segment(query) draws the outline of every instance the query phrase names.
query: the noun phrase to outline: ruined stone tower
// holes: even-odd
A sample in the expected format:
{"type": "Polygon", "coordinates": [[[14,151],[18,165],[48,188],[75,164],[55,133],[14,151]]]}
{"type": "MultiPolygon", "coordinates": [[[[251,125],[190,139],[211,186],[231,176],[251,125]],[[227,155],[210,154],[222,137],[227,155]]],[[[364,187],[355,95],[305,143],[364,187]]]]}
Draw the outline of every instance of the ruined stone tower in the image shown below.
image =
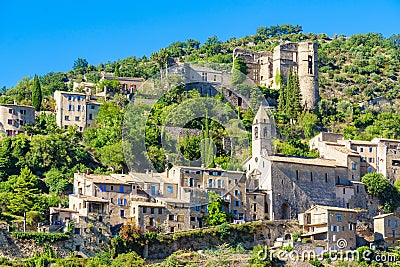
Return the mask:
{"type": "Polygon", "coordinates": [[[316,44],[312,42],[307,42],[293,43],[289,42],[275,47],[273,53],[267,51],[261,52],[257,52],[236,48],[233,53],[233,58],[241,57],[245,60],[248,71],[247,76],[257,84],[263,86],[275,89],[279,89],[281,85],[276,83],[279,73],[287,80],[288,72],[291,69],[298,75],[303,108],[307,110],[311,110],[316,109],[319,100],[318,77],[318,72],[317,63],[318,57],[316,44]]]}

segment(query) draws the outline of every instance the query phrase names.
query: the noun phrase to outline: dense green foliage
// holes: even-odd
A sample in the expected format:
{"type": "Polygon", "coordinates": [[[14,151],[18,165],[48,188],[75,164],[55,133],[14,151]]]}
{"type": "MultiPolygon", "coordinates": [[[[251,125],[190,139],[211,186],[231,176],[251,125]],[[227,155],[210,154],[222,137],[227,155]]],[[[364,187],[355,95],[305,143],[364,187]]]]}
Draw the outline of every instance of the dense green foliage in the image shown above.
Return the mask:
{"type": "Polygon", "coordinates": [[[70,237],[70,235],[65,233],[58,233],[38,232],[11,232],[12,235],[16,238],[22,240],[33,240],[37,243],[41,244],[46,243],[53,243],[55,242],[68,240],[70,237]]]}
{"type": "Polygon", "coordinates": [[[42,92],[41,87],[38,76],[36,75],[35,75],[33,80],[32,89],[32,104],[36,111],[38,111],[41,109],[42,101],[42,92]]]}
{"type": "Polygon", "coordinates": [[[206,217],[206,221],[207,225],[212,226],[219,225],[227,222],[228,218],[228,214],[227,213],[223,211],[223,206],[224,202],[221,196],[216,193],[217,192],[210,191],[208,194],[209,202],[208,207],[208,211],[206,217]]]}
{"type": "Polygon", "coordinates": [[[371,196],[378,197],[383,205],[384,205],[384,209],[385,213],[393,212],[394,208],[400,206],[400,193],[396,189],[390,182],[389,180],[385,178],[382,174],[374,173],[367,173],[362,177],[361,181],[365,184],[367,191],[371,196]]]}

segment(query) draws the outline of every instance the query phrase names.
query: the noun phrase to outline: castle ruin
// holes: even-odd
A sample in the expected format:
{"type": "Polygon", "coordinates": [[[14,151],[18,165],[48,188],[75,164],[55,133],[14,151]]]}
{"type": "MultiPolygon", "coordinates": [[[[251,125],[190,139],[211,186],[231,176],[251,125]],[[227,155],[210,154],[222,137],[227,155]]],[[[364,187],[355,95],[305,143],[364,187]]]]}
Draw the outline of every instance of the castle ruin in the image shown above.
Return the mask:
{"type": "Polygon", "coordinates": [[[294,43],[290,42],[275,47],[273,52],[265,51],[257,52],[240,48],[236,48],[233,52],[233,59],[240,57],[244,59],[247,67],[247,76],[257,84],[263,86],[274,89],[279,89],[280,85],[279,80],[276,76],[280,75],[287,80],[289,70],[292,69],[294,73],[298,75],[303,108],[307,110],[311,110],[316,109],[319,100],[318,77],[318,72],[317,61],[318,57],[316,44],[312,42],[306,42],[294,43]]]}

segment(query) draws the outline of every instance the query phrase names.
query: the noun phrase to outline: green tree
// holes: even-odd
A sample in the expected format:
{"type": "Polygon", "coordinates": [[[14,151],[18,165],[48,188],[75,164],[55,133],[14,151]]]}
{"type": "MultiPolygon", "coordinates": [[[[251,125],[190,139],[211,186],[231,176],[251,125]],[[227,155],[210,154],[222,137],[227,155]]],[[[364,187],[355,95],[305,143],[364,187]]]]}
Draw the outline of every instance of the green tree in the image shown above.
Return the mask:
{"type": "Polygon", "coordinates": [[[145,266],[145,260],[139,256],[136,252],[129,252],[131,253],[120,254],[112,261],[111,266],[112,267],[140,267],[145,266]]]}
{"type": "Polygon", "coordinates": [[[368,173],[363,176],[361,181],[365,184],[368,193],[372,196],[380,197],[390,190],[391,185],[388,179],[387,179],[381,174],[373,172],[374,173],[368,173]]]}
{"type": "Polygon", "coordinates": [[[288,75],[286,87],[285,91],[286,103],[285,111],[287,116],[292,119],[292,121],[297,119],[301,110],[301,99],[299,83],[298,77],[295,73],[294,75],[292,69],[290,69],[288,73],[288,75]]]}
{"type": "Polygon", "coordinates": [[[45,182],[47,186],[48,188],[49,186],[49,192],[59,194],[63,192],[67,189],[70,184],[68,177],[61,171],[59,169],[53,168],[52,167],[45,175],[45,182]]]}
{"type": "Polygon", "coordinates": [[[32,104],[36,111],[39,111],[41,107],[42,103],[42,92],[40,83],[39,79],[37,75],[35,75],[33,80],[32,87],[32,104]]]}
{"type": "Polygon", "coordinates": [[[26,167],[21,170],[21,174],[18,177],[16,182],[13,186],[13,194],[8,207],[14,214],[23,215],[24,219],[24,233],[26,230],[26,214],[27,212],[35,210],[36,206],[35,205],[38,198],[39,191],[37,188],[38,179],[34,174],[33,176],[32,172],[26,167]]]}
{"type": "Polygon", "coordinates": [[[74,61],[73,68],[76,74],[85,74],[87,70],[89,64],[88,63],[86,59],[78,58],[78,59],[74,61]]]}
{"type": "Polygon", "coordinates": [[[213,226],[223,224],[221,223],[227,222],[227,215],[223,210],[223,204],[224,202],[221,196],[216,193],[217,192],[210,191],[208,194],[209,203],[208,206],[208,212],[206,217],[206,221],[207,225],[213,226]]]}
{"type": "Polygon", "coordinates": [[[382,174],[374,173],[368,173],[363,176],[361,180],[365,185],[368,193],[372,196],[378,197],[380,201],[384,206],[384,212],[387,213],[393,212],[394,208],[398,206],[400,198],[398,191],[393,186],[388,179],[385,178],[382,174]]]}
{"type": "Polygon", "coordinates": [[[108,167],[110,167],[113,171],[114,172],[118,172],[122,171],[124,166],[126,165],[125,162],[122,146],[122,142],[120,141],[113,144],[110,144],[97,149],[96,151],[96,155],[99,159],[102,165],[108,167]]]}

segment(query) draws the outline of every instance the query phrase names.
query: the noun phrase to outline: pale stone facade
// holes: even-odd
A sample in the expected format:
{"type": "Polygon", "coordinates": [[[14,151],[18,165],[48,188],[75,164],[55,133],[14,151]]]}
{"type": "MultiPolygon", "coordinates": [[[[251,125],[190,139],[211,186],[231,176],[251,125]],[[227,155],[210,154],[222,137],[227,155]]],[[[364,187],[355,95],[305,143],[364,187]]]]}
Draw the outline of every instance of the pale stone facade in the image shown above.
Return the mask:
{"type": "Polygon", "coordinates": [[[318,77],[318,68],[317,64],[318,60],[317,45],[312,42],[289,43],[291,42],[275,46],[273,53],[268,51],[258,52],[237,48],[233,52],[233,58],[241,57],[245,61],[248,71],[247,76],[257,84],[263,86],[275,89],[279,89],[281,85],[277,83],[279,74],[287,79],[290,68],[298,76],[303,108],[309,110],[316,109],[319,100],[318,77]]]}
{"type": "Polygon", "coordinates": [[[244,165],[247,171],[247,183],[250,191],[264,194],[264,208],[265,214],[260,216],[274,220],[279,219],[293,219],[313,205],[323,205],[350,208],[366,208],[365,187],[360,181],[360,156],[349,149],[342,148],[326,149],[327,158],[314,158],[290,157],[282,155],[274,155],[272,150],[273,122],[269,117],[267,106],[261,106],[253,121],[252,156],[244,165]]]}
{"type": "Polygon", "coordinates": [[[390,245],[397,245],[397,241],[400,240],[400,230],[399,226],[400,218],[399,216],[393,213],[388,213],[390,214],[382,214],[374,217],[374,240],[376,241],[380,241],[382,240],[386,242],[390,245]]]}
{"type": "Polygon", "coordinates": [[[317,205],[300,214],[299,215],[299,223],[303,228],[303,237],[309,237],[314,241],[323,241],[327,247],[323,247],[323,250],[330,251],[347,250],[356,248],[356,233],[357,211],[352,209],[348,209],[335,207],[317,205]]]}
{"type": "Polygon", "coordinates": [[[57,125],[61,128],[67,128],[70,126],[76,126],[80,132],[84,131],[88,127],[95,123],[95,118],[99,111],[100,103],[97,102],[90,99],[90,96],[83,93],[71,92],[59,91],[54,92],[54,98],[56,102],[56,119],[57,125]]]}
{"type": "Polygon", "coordinates": [[[372,172],[380,173],[389,179],[393,183],[398,179],[400,179],[400,140],[387,139],[379,138],[375,138],[370,141],[354,140],[344,140],[343,135],[337,134],[321,133],[310,140],[310,147],[318,150],[323,158],[332,159],[330,158],[344,159],[343,155],[347,153],[349,174],[355,178],[351,180],[358,180],[357,176],[358,174],[360,178],[366,174],[372,172]]]}
{"type": "Polygon", "coordinates": [[[35,111],[33,107],[24,105],[8,104],[0,104],[0,127],[2,133],[6,136],[15,136],[20,133],[24,133],[23,126],[27,124],[33,125],[35,121],[35,111]]]}

